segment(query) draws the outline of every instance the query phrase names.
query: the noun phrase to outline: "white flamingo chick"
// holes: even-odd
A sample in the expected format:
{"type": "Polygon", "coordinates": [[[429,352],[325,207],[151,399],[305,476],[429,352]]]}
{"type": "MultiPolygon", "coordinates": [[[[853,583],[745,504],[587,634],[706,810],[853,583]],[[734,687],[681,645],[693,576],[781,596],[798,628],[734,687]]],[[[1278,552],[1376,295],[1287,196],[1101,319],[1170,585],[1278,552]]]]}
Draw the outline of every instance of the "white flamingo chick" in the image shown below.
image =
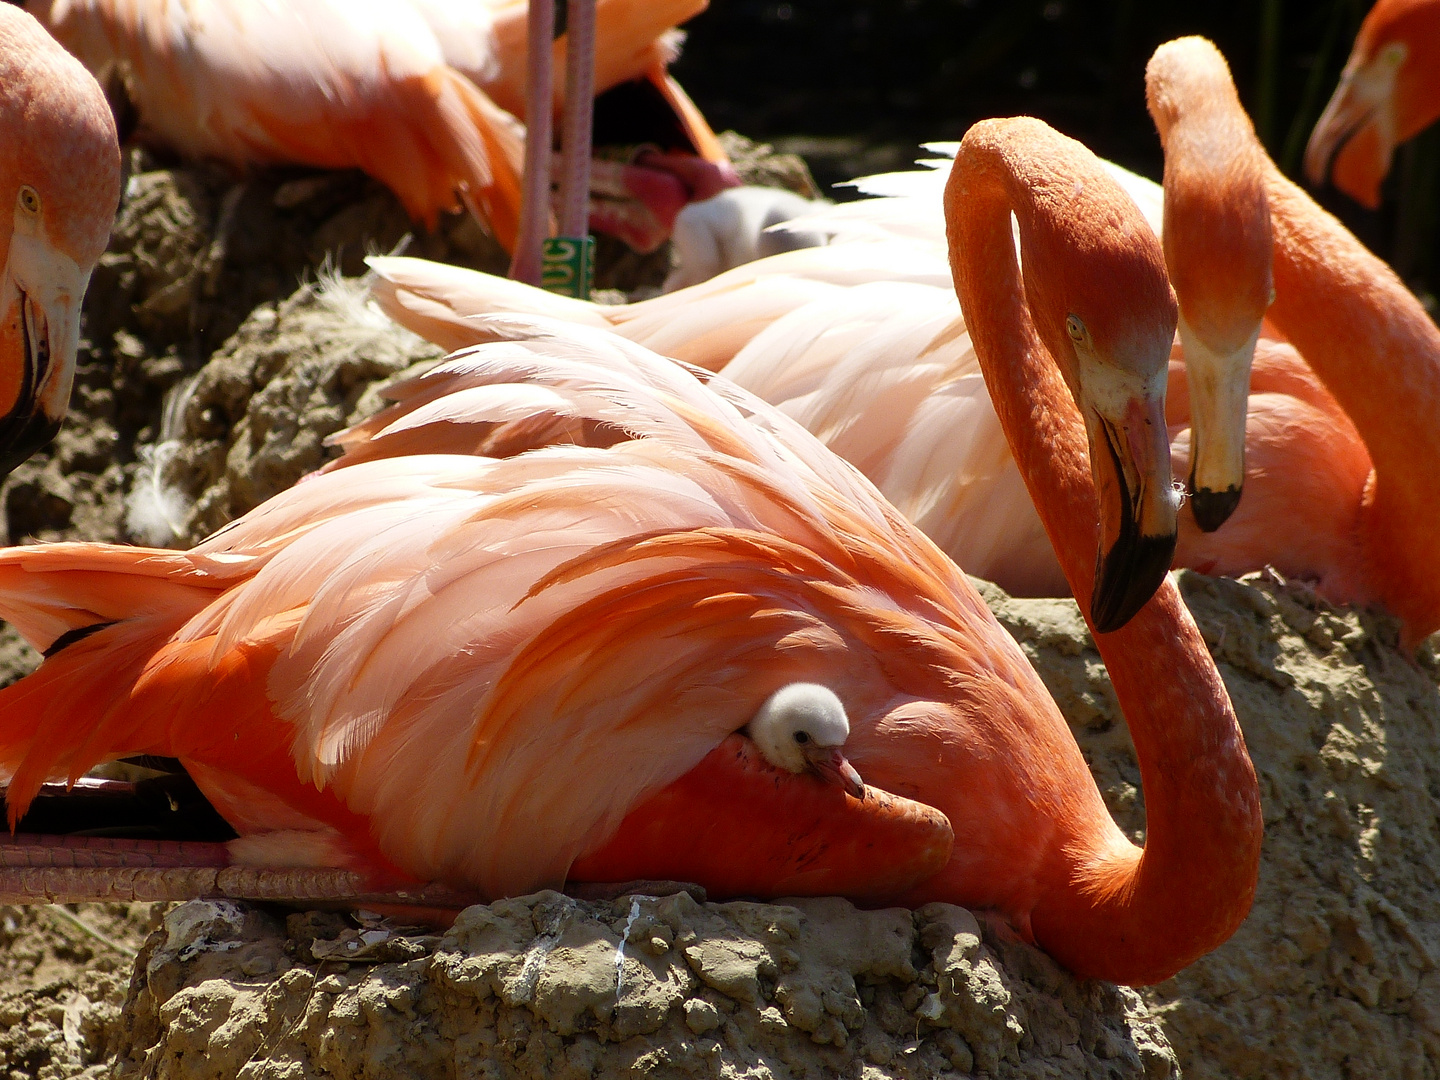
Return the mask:
{"type": "Polygon", "coordinates": [[[815,683],[796,682],[780,688],[766,700],[748,726],[750,736],[770,764],[796,774],[810,770],[824,781],[838,784],[852,797],[864,799],[865,783],[841,751],[851,732],[844,706],[836,694],[827,687],[815,683]]]}
{"type": "Polygon", "coordinates": [[[771,228],[792,220],[805,217],[830,204],[824,200],[810,200],[787,190],[763,187],[743,186],[730,188],[710,198],[687,205],[677,215],[672,235],[675,267],[665,281],[663,291],[667,293],[699,283],[742,264],[787,251],[825,245],[828,236],[820,231],[771,228]]]}

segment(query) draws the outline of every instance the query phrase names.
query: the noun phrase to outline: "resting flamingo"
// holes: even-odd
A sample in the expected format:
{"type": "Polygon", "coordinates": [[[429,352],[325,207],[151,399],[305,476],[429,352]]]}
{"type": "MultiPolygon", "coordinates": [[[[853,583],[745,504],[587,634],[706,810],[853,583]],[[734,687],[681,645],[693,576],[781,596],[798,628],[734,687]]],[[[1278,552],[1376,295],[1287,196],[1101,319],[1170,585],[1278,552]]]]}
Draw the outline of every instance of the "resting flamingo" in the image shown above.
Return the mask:
{"type": "MultiPolygon", "coordinates": [[[[441,0],[309,0],[283,4],[213,0],[176,4],[161,0],[29,0],[28,6],[62,43],[105,80],[117,79],[137,109],[141,139],[193,158],[212,158],[239,166],[289,163],[359,168],[391,187],[412,217],[430,226],[462,197],[508,249],[513,243],[519,208],[523,132],[515,118],[447,60],[463,65],[501,92],[510,88],[524,45],[525,4],[463,4],[441,0]]],[[[611,0],[600,8],[599,40],[606,78],[653,78],[684,115],[682,123],[714,140],[703,120],[662,70],[666,55],[657,39],[678,20],[704,8],[700,0],[640,4],[632,0],[611,0]]],[[[684,166],[655,161],[633,186],[645,191],[660,183],[667,223],[688,190],[684,166]]],[[[690,171],[711,169],[692,154],[690,171]]]]}
{"type": "Polygon", "coordinates": [[[1369,209],[1380,206],[1380,185],[1389,170],[1395,148],[1440,118],[1440,3],[1435,0],[1378,0],[1362,23],[1340,81],[1310,137],[1303,162],[1308,180],[1319,187],[1332,172],[1335,186],[1369,209]]]}
{"type": "Polygon", "coordinates": [[[0,165],[0,197],[13,209],[0,216],[0,454],[0,478],[53,437],[66,413],[76,361],[81,302],[94,266],[104,250],[119,199],[120,155],[114,124],[99,85],[30,16],[11,5],[0,6],[0,123],[6,151],[0,165]]]}
{"type": "MultiPolygon", "coordinates": [[[[708,379],[604,332],[512,321],[487,328],[504,339],[458,355],[409,386],[432,416],[453,407],[490,417],[489,457],[403,455],[349,465],[285,492],[187,553],[75,543],[0,552],[0,609],[49,655],[39,671],[0,693],[0,749],[15,815],[47,776],[75,776],[100,759],[146,750],[178,757],[239,832],[235,858],[361,867],[375,873],[451,881],[492,897],[572,880],[683,876],[728,892],[853,890],[875,902],[944,900],[994,910],[1078,974],[1134,983],[1158,981],[1227,938],[1248,911],[1256,880],[1261,827],[1256,780],[1218,672],[1165,571],[1177,511],[1158,416],[1176,313],[1155,236],[1087,150],[1032,119],[979,124],[963,142],[949,190],[957,282],[1001,416],[1113,676],[1141,761],[1150,826],[1143,852],[1114,826],[1067,726],[1030,665],[952,563],[855,472],[779,411],[717,377],[708,379]],[[849,716],[844,753],[868,786],[864,800],[809,774],[775,773],[738,734],[778,688],[798,682],[828,686],[849,716]],[[1013,207],[1030,271],[1021,287],[1009,227],[1013,207]],[[593,442],[526,448],[567,425],[593,442]],[[799,874],[784,854],[814,852],[799,874]]],[[[390,414],[396,428],[421,418],[403,404],[390,414]]]]}

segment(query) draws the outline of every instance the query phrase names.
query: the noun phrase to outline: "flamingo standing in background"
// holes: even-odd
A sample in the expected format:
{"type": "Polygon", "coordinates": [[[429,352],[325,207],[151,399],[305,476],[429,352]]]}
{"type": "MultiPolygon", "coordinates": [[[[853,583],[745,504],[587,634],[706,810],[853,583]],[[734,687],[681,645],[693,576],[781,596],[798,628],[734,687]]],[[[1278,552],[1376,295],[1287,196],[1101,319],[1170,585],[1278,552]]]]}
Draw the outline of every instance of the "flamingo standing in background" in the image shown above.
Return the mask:
{"type": "Polygon", "coordinates": [[[1143,853],[1114,826],[1066,724],[1030,665],[953,564],[854,471],[773,406],[603,332],[513,320],[486,327],[497,338],[411,381],[385,427],[397,429],[456,410],[491,422],[486,457],[406,455],[351,465],[292,488],[186,553],[84,544],[41,545],[0,552],[0,611],[49,654],[39,671],[0,693],[0,745],[13,821],[48,776],[77,776],[99,760],[145,751],[176,756],[240,834],[233,857],[449,881],[494,896],[575,880],[684,875],[725,892],[854,891],[873,902],[943,900],[996,911],[1078,974],[1138,984],[1161,980],[1226,939],[1247,913],[1256,883],[1261,826],[1256,779],[1216,667],[1166,573],[1176,513],[1159,413],[1176,314],[1158,243],[1136,210],[1083,147],[1031,119],[978,124],[961,145],[948,195],[958,288],[1005,426],[1113,677],[1141,760],[1150,826],[1143,853]],[[860,801],[815,776],[775,771],[738,734],[795,682],[825,686],[848,714],[844,754],[870,786],[860,801]],[[1014,209],[1029,270],[1021,287],[1009,225],[1014,209]],[[588,435],[591,445],[535,442],[566,429],[588,435]]]}
{"type": "MultiPolygon", "coordinates": [[[[593,228],[619,237],[639,253],[655,250],[670,234],[677,213],[690,202],[704,200],[740,182],[707,121],[667,70],[678,56],[681,32],[673,28],[705,10],[708,0],[602,0],[596,4],[594,86],[599,95],[618,88],[628,95],[619,108],[630,113],[666,113],[673,121],[659,127],[629,117],[616,124],[608,122],[614,110],[602,99],[597,102],[600,142],[630,144],[629,160],[594,159],[591,163],[589,216],[593,228]]],[[[527,98],[528,4],[525,0],[410,0],[436,33],[447,62],[472,80],[506,111],[529,123],[527,98]]],[[[553,109],[558,115],[566,97],[567,33],[553,41],[553,109]]]]}
{"type": "MultiPolygon", "coordinates": [[[[28,8],[101,79],[118,78],[138,110],[141,138],[191,157],[219,159],[236,165],[296,163],[333,168],[358,167],[392,188],[412,217],[433,228],[437,215],[464,200],[507,248],[513,245],[519,211],[522,129],[512,116],[448,62],[449,55],[479,74],[491,72],[506,89],[517,60],[499,55],[503,47],[524,49],[511,26],[524,23],[524,3],[489,5],[426,0],[418,7],[405,0],[315,0],[279,5],[252,0],[196,0],[182,5],[156,0],[29,0],[28,8]]],[[[613,0],[602,8],[620,16],[600,23],[600,55],[620,58],[604,69],[612,76],[650,75],[664,82],[657,40],[674,21],[704,8],[698,0],[653,3],[613,0]]],[[[661,206],[667,226],[675,208],[661,206]]],[[[670,187],[690,188],[677,179],[670,187]]]]}
{"type": "Polygon", "coordinates": [[[1378,0],[1364,19],[1338,85],[1309,138],[1304,159],[1305,176],[1318,187],[1332,171],[1335,186],[1371,210],[1380,206],[1380,185],[1389,170],[1394,150],[1440,117],[1440,3],[1435,0],[1378,0]]]}
{"type": "Polygon", "coordinates": [[[81,302],[92,270],[107,244],[120,192],[120,154],[114,123],[98,83],[26,13],[8,4],[0,6],[0,124],[5,150],[0,162],[0,199],[9,209],[0,215],[0,389],[0,478],[53,437],[67,411],[78,346],[81,302]]]}

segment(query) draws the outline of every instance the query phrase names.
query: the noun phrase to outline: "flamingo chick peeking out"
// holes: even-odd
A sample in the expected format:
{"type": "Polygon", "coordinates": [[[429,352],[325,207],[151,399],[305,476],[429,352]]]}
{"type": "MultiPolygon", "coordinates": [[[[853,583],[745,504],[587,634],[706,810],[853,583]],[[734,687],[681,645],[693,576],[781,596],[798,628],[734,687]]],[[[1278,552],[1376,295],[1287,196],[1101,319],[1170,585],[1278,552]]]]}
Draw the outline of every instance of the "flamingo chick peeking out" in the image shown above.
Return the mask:
{"type": "Polygon", "coordinates": [[[782,687],[767,699],[748,726],[750,736],[768,763],[794,774],[811,772],[825,781],[837,784],[855,798],[864,799],[865,787],[859,774],[842,753],[841,748],[849,737],[850,727],[843,703],[833,691],[823,685],[800,682],[782,687]]]}
{"type": "Polygon", "coordinates": [[[1331,173],[1335,186],[1371,210],[1379,207],[1380,185],[1389,170],[1394,149],[1440,118],[1440,0],[1378,0],[1363,22],[1338,85],[1310,137],[1304,157],[1305,177],[1319,187],[1331,173]]]}
{"type": "Polygon", "coordinates": [[[93,77],[55,42],[33,18],[13,5],[0,5],[0,114],[5,150],[0,163],[0,241],[0,469],[1,477],[54,437],[66,412],[76,360],[81,304],[93,267],[106,246],[120,192],[120,155],[115,127],[103,93],[93,77]]]}

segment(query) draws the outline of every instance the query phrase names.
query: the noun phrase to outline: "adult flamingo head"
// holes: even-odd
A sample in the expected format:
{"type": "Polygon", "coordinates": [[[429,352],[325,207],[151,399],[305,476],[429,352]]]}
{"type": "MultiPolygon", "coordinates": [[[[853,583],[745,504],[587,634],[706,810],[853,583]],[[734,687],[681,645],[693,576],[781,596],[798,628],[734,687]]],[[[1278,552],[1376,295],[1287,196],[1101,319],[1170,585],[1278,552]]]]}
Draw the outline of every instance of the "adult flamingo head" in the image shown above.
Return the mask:
{"type": "Polygon", "coordinates": [[[1031,150],[1027,157],[995,171],[961,168],[959,156],[945,196],[955,281],[978,352],[984,347],[966,304],[983,303],[968,285],[975,262],[956,258],[956,251],[983,250],[993,266],[1015,258],[1008,227],[988,236],[980,223],[995,217],[957,212],[957,207],[972,200],[1003,199],[1015,211],[1024,252],[1024,294],[1006,301],[1029,309],[1014,317],[1030,322],[1053,357],[1084,419],[1095,491],[1099,500],[1099,544],[1090,612],[1096,631],[1120,629],[1152,595],[1169,569],[1176,540],[1178,497],[1172,484],[1163,402],[1178,308],[1164,271],[1162,250],[1140,212],[1094,163],[1092,176],[1077,176],[1057,166],[1074,160],[1073,142],[1039,121],[1021,118],[977,124],[967,135],[961,152],[1006,159],[1022,143],[1031,150]],[[1033,148],[1054,147],[1054,172],[1033,148]],[[1007,190],[1021,179],[1031,194],[1007,190]],[[1106,221],[1110,228],[1092,228],[1092,215],[1106,221]]]}
{"type": "Polygon", "coordinates": [[[41,28],[34,18],[10,4],[0,5],[0,124],[4,131],[5,153],[0,158],[0,366],[0,476],[51,439],[65,415],[75,366],[81,302],[92,270],[107,242],[120,191],[120,157],[115,126],[104,96],[94,78],[41,28]]]}
{"type": "Polygon", "coordinates": [[[1214,531],[1228,518],[1241,498],[1250,367],[1264,314],[1273,297],[1272,269],[1273,238],[1265,186],[1266,157],[1236,93],[1227,64],[1215,46],[1201,37],[1187,37],[1160,45],[1146,68],[1147,104],[1165,149],[1163,245],[1168,272],[1179,301],[1179,325],[1191,395],[1194,450],[1189,481],[1192,514],[1203,531],[1214,531]]]}
{"type": "Polygon", "coordinates": [[[1378,0],[1362,24],[1339,83],[1309,139],[1304,160],[1306,177],[1318,187],[1333,170],[1334,185],[1371,210],[1379,206],[1379,186],[1388,172],[1395,147],[1418,133],[1440,116],[1440,3],[1435,0],[1378,0]]]}

